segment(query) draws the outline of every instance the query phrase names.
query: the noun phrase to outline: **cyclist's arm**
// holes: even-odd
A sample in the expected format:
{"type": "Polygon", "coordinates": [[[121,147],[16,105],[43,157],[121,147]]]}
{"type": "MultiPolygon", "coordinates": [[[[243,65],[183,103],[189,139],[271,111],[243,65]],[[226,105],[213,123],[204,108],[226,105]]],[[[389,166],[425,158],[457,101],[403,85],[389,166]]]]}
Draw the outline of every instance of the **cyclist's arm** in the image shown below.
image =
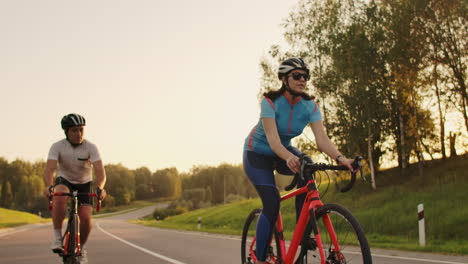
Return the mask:
{"type": "MultiPolygon", "coordinates": [[[[96,178],[95,181],[95,186],[102,190],[104,190],[104,188],[106,181],[106,175],[102,160],[98,160],[93,163],[94,170],[96,178]]],[[[103,193],[103,195],[102,200],[105,196],[105,193],[103,193]]]]}
{"type": "Polygon", "coordinates": [[[45,196],[49,196],[49,188],[54,182],[54,174],[57,168],[57,160],[49,160],[51,159],[47,160],[44,171],[44,180],[46,188],[46,189],[44,192],[45,196]]]}
{"type": "Polygon", "coordinates": [[[281,143],[278,132],[275,120],[274,118],[269,118],[266,117],[262,118],[262,122],[268,142],[273,152],[277,155],[282,159],[286,161],[287,166],[295,173],[299,172],[300,162],[299,158],[285,148],[281,143]]]}
{"type": "Polygon", "coordinates": [[[325,131],[322,121],[316,121],[314,122],[309,124],[314,134],[318,149],[320,151],[325,153],[333,159],[336,160],[337,157],[341,155],[344,158],[340,158],[339,161],[342,164],[346,166],[352,170],[354,170],[351,165],[353,161],[352,159],[348,159],[343,156],[338,150],[336,146],[331,141],[325,131]]]}

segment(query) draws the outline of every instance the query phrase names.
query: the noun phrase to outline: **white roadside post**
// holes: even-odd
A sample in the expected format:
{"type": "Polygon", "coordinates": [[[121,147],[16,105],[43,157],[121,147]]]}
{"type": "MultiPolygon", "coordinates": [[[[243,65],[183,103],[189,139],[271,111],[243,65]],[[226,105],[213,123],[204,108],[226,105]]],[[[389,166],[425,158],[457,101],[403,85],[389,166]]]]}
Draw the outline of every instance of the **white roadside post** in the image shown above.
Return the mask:
{"type": "Polygon", "coordinates": [[[198,221],[197,228],[199,231],[201,229],[202,217],[198,217],[198,221]]]}
{"type": "Polygon", "coordinates": [[[426,245],[425,230],[424,210],[424,208],[423,204],[419,204],[418,206],[419,232],[419,242],[420,246],[424,247],[426,245]]]}

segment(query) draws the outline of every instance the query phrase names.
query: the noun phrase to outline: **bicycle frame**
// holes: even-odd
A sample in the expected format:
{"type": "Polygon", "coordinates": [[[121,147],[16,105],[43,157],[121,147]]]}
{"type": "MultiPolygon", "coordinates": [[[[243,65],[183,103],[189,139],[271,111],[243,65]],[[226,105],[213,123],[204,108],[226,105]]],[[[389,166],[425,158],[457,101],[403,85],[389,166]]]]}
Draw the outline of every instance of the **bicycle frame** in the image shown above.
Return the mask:
{"type": "MultiPolygon", "coordinates": [[[[308,262],[308,251],[312,250],[312,258],[320,257],[320,264],[333,263],[347,263],[347,258],[341,250],[348,244],[359,243],[364,263],[372,263],[372,258],[367,240],[363,231],[358,222],[346,208],[336,204],[324,204],[321,200],[315,177],[315,173],[319,171],[349,171],[348,166],[306,162],[307,155],[301,155],[301,169],[294,177],[291,183],[285,187],[286,192],[292,190],[303,180],[307,182],[305,186],[281,196],[280,202],[290,199],[299,195],[304,195],[305,199],[297,220],[289,248],[286,247],[282,215],[280,210],[275,225],[275,231],[270,241],[269,252],[267,252],[267,263],[274,264],[293,264],[296,257],[296,263],[308,262]],[[351,229],[354,234],[348,242],[348,235],[338,238],[337,231],[341,232],[343,224],[351,229]],[[333,225],[330,214],[341,216],[333,225]],[[276,239],[276,253],[272,245],[273,239],[276,239]],[[322,236],[321,236],[318,228],[322,229],[322,236]],[[297,255],[300,244],[300,251],[297,255]]],[[[249,235],[253,221],[261,214],[262,208],[253,209],[246,220],[242,234],[241,258],[243,263],[257,262],[256,249],[256,237],[249,235]],[[248,237],[253,237],[249,242],[248,237]]],[[[361,157],[357,155],[351,165],[353,167],[350,180],[344,187],[338,189],[342,192],[347,192],[352,188],[356,180],[357,172],[361,171],[361,176],[365,182],[362,172],[361,157]]]]}
{"type": "MultiPolygon", "coordinates": [[[[279,242],[283,264],[292,264],[296,255],[299,246],[303,240],[303,236],[307,226],[307,224],[313,216],[315,220],[315,210],[324,205],[320,198],[315,180],[312,179],[303,187],[287,194],[281,197],[281,202],[302,194],[307,193],[305,201],[301,211],[300,216],[296,225],[292,239],[289,247],[287,250],[283,234],[284,230],[281,212],[279,213],[276,225],[277,230],[279,234],[279,242]]],[[[328,230],[334,245],[335,252],[341,250],[337,241],[337,237],[330,219],[328,215],[324,215],[323,221],[328,230]]],[[[320,235],[318,231],[313,229],[318,249],[323,264],[325,264],[325,255],[320,235]]],[[[255,244],[255,241],[251,242],[255,244]]]]}
{"type": "MultiPolygon", "coordinates": [[[[69,251],[69,247],[68,249],[70,238],[70,233],[71,225],[74,223],[73,220],[78,213],[78,199],[77,192],[73,192],[72,197],[70,204],[70,208],[69,212],[67,228],[64,237],[64,256],[66,256],[69,251]]],[[[78,257],[81,253],[81,250],[79,222],[79,216],[78,218],[78,222],[77,224],[78,228],[75,232],[75,237],[70,239],[75,239],[75,245],[76,251],[74,250],[75,253],[78,257]]]]}
{"type": "MultiPolygon", "coordinates": [[[[97,193],[79,193],[76,191],[71,192],[54,192],[53,196],[67,196],[71,197],[69,209],[67,228],[63,236],[63,251],[59,255],[64,258],[71,257],[81,256],[81,250],[80,231],[79,227],[78,204],[78,196],[83,196],[98,197],[97,193]],[[72,224],[77,224],[77,229],[74,233],[75,237],[71,237],[72,224]],[[74,246],[75,248],[70,251],[70,248],[69,247],[71,238],[75,240],[74,246]],[[76,215],[77,223],[74,220],[76,215]],[[72,255],[68,253],[72,251],[72,255]]],[[[49,206],[49,210],[51,210],[53,206],[52,196],[50,195],[49,206]]],[[[96,211],[100,211],[101,201],[102,200],[98,200],[96,207],[96,211]]]]}

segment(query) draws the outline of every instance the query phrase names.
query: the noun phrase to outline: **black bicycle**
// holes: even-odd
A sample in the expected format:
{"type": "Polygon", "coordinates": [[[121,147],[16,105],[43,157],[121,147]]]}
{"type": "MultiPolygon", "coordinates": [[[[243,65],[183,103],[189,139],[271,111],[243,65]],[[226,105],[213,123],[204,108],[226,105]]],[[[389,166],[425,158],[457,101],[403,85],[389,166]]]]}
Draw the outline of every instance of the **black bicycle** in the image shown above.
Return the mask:
{"type": "MultiPolygon", "coordinates": [[[[74,191],[69,193],[65,192],[56,192],[49,197],[49,210],[52,210],[53,205],[52,196],[67,196],[71,197],[70,202],[69,210],[68,223],[65,231],[62,237],[62,242],[63,250],[55,250],[54,253],[56,253],[63,258],[63,263],[68,264],[79,264],[79,259],[78,259],[81,255],[80,230],[80,221],[78,213],[78,196],[100,197],[97,193],[78,193],[78,191],[74,191]]],[[[101,201],[99,198],[96,207],[96,211],[99,212],[101,205],[101,201]]]]}

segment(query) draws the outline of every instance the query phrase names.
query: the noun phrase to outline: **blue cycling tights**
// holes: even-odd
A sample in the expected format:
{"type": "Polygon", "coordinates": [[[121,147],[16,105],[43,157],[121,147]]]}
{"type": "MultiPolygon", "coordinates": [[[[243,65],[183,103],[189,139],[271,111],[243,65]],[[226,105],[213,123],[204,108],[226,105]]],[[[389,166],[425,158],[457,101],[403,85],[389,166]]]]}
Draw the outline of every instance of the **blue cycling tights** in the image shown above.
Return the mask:
{"type": "MultiPolygon", "coordinates": [[[[243,160],[243,164],[245,172],[255,187],[262,201],[263,208],[257,224],[256,236],[257,240],[256,249],[257,259],[260,261],[265,261],[269,241],[270,241],[279,212],[280,204],[280,195],[275,183],[274,174],[274,170],[284,175],[295,175],[287,166],[285,161],[276,156],[270,156],[264,155],[251,151],[244,151],[243,160]]],[[[299,215],[305,199],[306,194],[296,196],[295,202],[296,212],[296,220],[299,215]]],[[[287,149],[299,157],[302,153],[297,148],[291,147],[287,149]]],[[[305,182],[298,182],[299,187],[305,186],[305,182]]]]}

